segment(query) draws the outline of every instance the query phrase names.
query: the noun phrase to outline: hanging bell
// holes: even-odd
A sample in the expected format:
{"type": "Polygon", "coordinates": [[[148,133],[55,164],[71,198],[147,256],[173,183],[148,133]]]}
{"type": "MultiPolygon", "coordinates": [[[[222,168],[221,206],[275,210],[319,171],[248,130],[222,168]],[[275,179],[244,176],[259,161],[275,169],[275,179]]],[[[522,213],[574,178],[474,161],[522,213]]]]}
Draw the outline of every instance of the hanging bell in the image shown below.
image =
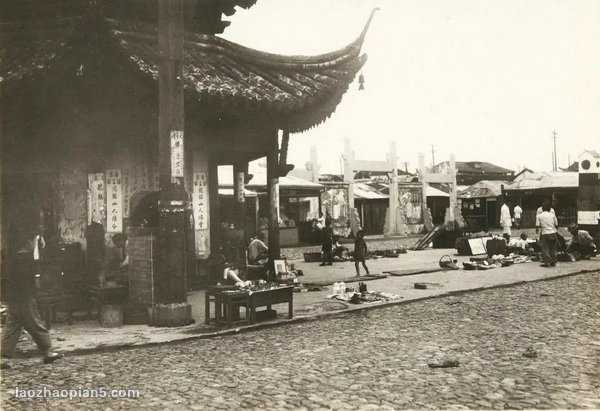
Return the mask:
{"type": "Polygon", "coordinates": [[[364,82],[365,82],[363,74],[361,73],[359,76],[359,86],[358,90],[364,90],[364,82]]]}

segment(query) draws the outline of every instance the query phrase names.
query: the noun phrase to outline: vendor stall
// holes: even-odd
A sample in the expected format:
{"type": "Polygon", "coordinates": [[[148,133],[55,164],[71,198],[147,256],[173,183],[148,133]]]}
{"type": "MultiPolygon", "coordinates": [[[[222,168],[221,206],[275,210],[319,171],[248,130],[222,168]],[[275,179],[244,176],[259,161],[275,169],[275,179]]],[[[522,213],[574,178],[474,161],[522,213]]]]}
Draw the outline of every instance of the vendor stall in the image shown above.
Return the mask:
{"type": "MultiPolygon", "coordinates": [[[[311,242],[311,234],[314,224],[314,220],[318,218],[320,209],[319,196],[323,188],[321,184],[315,183],[293,176],[286,176],[279,179],[279,230],[281,246],[291,246],[311,242]]],[[[266,180],[266,169],[259,165],[253,164],[249,171],[251,178],[246,186],[247,190],[255,194],[250,197],[250,204],[254,203],[253,214],[256,223],[247,222],[246,229],[250,236],[255,235],[258,231],[267,230],[268,198],[266,180]]],[[[219,167],[220,193],[230,189],[227,182],[232,181],[232,167],[219,167]]],[[[226,196],[220,196],[220,204],[223,205],[227,200],[226,196]]],[[[247,209],[253,208],[248,205],[248,197],[246,197],[247,209]]]]}

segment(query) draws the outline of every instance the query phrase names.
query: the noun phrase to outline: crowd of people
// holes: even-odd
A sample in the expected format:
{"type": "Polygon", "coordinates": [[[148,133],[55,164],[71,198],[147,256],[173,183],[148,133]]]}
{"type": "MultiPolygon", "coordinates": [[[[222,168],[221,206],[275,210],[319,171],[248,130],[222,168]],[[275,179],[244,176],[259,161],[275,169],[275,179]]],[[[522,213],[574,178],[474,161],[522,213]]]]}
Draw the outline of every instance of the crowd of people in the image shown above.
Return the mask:
{"type": "MultiPolygon", "coordinates": [[[[593,238],[587,231],[580,229],[578,225],[574,223],[569,224],[567,229],[571,235],[571,240],[567,243],[559,231],[559,225],[556,213],[549,199],[543,199],[541,206],[537,209],[535,222],[536,230],[536,234],[539,234],[539,244],[541,249],[543,262],[542,266],[547,267],[551,267],[555,266],[558,260],[558,252],[562,251],[571,255],[576,259],[587,259],[597,254],[597,249],[593,238]]],[[[500,211],[500,223],[503,235],[509,245],[520,247],[527,242],[527,234],[522,232],[521,237],[522,242],[517,241],[511,243],[511,229],[514,222],[515,228],[520,228],[521,224],[521,216],[523,211],[518,204],[514,207],[514,217],[511,215],[509,202],[505,200],[500,211]]]]}

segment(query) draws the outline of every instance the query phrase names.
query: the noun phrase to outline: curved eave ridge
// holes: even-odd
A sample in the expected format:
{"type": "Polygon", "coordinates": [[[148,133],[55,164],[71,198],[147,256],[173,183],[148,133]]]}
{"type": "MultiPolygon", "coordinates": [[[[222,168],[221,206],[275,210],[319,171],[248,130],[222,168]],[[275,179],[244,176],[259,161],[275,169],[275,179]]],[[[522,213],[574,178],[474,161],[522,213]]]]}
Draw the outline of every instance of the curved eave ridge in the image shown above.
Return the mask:
{"type": "MultiPolygon", "coordinates": [[[[366,61],[366,55],[360,53],[367,29],[372,17],[358,38],[346,47],[336,51],[316,56],[286,56],[254,50],[214,36],[186,32],[184,51],[184,85],[188,93],[194,94],[197,99],[203,101],[219,99],[228,104],[239,104],[293,114],[297,111],[307,109],[322,102],[339,101],[358,71],[366,61]]],[[[157,79],[159,58],[156,27],[135,23],[107,20],[112,34],[129,57],[141,71],[157,79]]],[[[332,114],[334,107],[326,115],[332,114]]]]}

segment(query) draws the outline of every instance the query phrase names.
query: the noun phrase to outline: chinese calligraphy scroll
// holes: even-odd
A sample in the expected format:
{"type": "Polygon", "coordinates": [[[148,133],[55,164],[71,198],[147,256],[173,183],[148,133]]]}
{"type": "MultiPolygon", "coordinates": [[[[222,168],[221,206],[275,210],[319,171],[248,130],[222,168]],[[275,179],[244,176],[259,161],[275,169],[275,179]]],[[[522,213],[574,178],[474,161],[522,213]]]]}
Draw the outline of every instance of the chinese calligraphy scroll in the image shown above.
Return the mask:
{"type": "Polygon", "coordinates": [[[107,170],[106,187],[106,208],[107,212],[106,225],[106,231],[109,233],[123,232],[123,204],[122,181],[122,177],[121,170],[115,169],[111,170],[107,170]]]}

